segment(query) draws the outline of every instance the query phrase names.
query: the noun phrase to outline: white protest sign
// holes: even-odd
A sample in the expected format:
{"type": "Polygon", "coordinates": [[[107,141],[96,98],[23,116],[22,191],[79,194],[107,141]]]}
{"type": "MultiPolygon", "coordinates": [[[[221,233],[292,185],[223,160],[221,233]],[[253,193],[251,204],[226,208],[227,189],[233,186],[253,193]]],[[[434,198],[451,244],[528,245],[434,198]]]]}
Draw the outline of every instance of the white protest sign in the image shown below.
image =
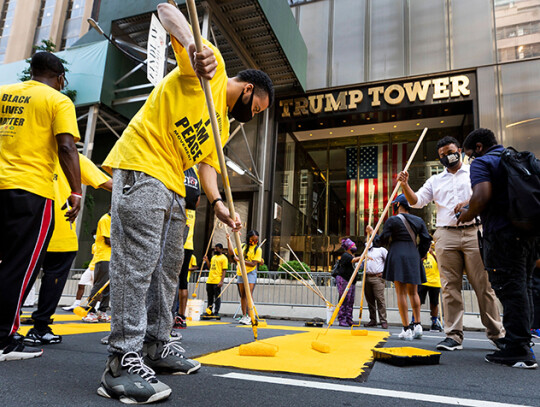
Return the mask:
{"type": "Polygon", "coordinates": [[[152,14],[148,40],[147,45],[147,78],[155,87],[163,79],[165,70],[167,43],[167,33],[156,16],[152,14]]]}

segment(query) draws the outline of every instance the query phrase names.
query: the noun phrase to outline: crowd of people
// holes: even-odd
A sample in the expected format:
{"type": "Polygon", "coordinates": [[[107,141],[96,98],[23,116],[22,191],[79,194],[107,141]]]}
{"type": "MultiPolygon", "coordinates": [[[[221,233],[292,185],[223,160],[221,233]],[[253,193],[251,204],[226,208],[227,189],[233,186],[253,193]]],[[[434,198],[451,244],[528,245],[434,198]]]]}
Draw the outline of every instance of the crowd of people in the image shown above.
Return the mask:
{"type": "MultiPolygon", "coordinates": [[[[3,103],[15,104],[18,116],[13,126],[0,129],[0,261],[0,361],[38,358],[44,351],[33,346],[62,341],[49,327],[78,247],[73,225],[80,210],[83,184],[111,191],[111,208],[97,224],[93,271],[80,281],[81,287],[92,282],[91,298],[103,289],[99,307],[90,311],[85,320],[111,322],[111,331],[107,340],[109,354],[97,393],[129,403],[149,403],[169,397],[172,388],[158,379],[157,374],[189,374],[200,368],[199,362],[185,358],[177,339],[170,336],[173,326],[185,328],[188,272],[195,267],[192,262],[194,218],[202,187],[217,219],[236,233],[242,224],[238,214],[230,213],[221,196],[217,180],[220,167],[200,78],[210,81],[222,141],[228,140],[230,115],[239,122],[246,122],[272,105],[275,93],[269,76],[258,70],[248,69],[229,79],[220,51],[205,39],[203,51],[197,52],[190,25],[177,8],[164,2],[157,7],[160,21],[169,34],[178,66],[156,86],[103,162],[103,169],[112,175],[112,180],[77,152],[76,143],[80,139],[73,102],[60,92],[66,84],[65,70],[60,59],[48,52],[38,52],[31,59],[32,80],[0,88],[3,103]],[[18,334],[21,307],[42,266],[44,271],[37,310],[32,315],[33,327],[24,339],[18,334]]],[[[475,160],[465,166],[459,141],[447,136],[436,147],[445,171],[432,177],[416,192],[409,187],[407,172],[398,174],[404,191],[393,203],[394,216],[390,217],[368,251],[366,289],[370,313],[370,325],[388,326],[384,298],[384,281],[394,282],[402,326],[401,339],[422,338],[420,305],[429,293],[433,329],[439,328],[438,301],[440,285],[446,338],[436,348],[449,351],[463,349],[463,302],[461,293],[464,274],[476,294],[487,336],[499,350],[486,356],[488,362],[525,368],[537,367],[530,344],[533,319],[538,323],[539,313],[533,312],[532,279],[538,296],[538,238],[517,231],[507,217],[508,202],[501,165],[503,148],[488,129],[478,129],[465,138],[464,153],[475,160]],[[438,206],[434,250],[430,250],[432,239],[422,219],[410,213],[411,208],[421,208],[432,201],[438,206]],[[432,274],[436,261],[441,282],[432,274]],[[496,299],[504,305],[502,322],[496,299]],[[409,322],[407,299],[414,313],[409,322]],[[480,249],[477,233],[483,231],[480,249]],[[431,265],[427,276],[425,264],[431,265]]],[[[255,288],[257,267],[263,262],[258,233],[250,230],[242,249],[247,271],[247,282],[238,271],[237,284],[242,310],[241,323],[250,324],[246,292],[255,288]]],[[[223,245],[217,244],[211,262],[207,289],[211,314],[219,315],[219,299],[228,261],[223,245]]],[[[336,284],[342,294],[360,258],[354,256],[357,244],[345,238],[336,284]]],[[[339,312],[339,325],[351,326],[354,285],[339,312]]],[[[239,253],[228,239],[229,260],[239,262],[239,253]]]]}
{"type": "MultiPolygon", "coordinates": [[[[525,230],[512,223],[508,173],[503,171],[502,154],[505,150],[489,129],[476,129],[465,138],[463,151],[457,139],[448,136],[438,140],[437,147],[439,158],[445,169],[439,174],[431,176],[416,193],[408,184],[409,174],[403,170],[398,176],[403,191],[392,203],[394,215],[385,221],[382,233],[375,237],[363,265],[366,275],[366,296],[371,319],[365,326],[377,326],[377,311],[382,328],[387,326],[384,292],[385,280],[394,283],[402,328],[399,338],[406,340],[420,339],[423,333],[419,311],[429,293],[431,323],[430,330],[439,331],[442,327],[439,317],[439,297],[442,296],[443,319],[446,338],[436,345],[437,350],[452,351],[463,349],[463,320],[464,310],[462,292],[464,274],[476,295],[482,322],[486,329],[486,336],[498,350],[485,356],[485,360],[492,363],[522,368],[537,368],[537,363],[531,344],[531,336],[539,337],[538,308],[540,301],[538,282],[540,247],[537,228],[529,224],[525,230]],[[420,208],[433,201],[437,207],[436,230],[431,237],[422,218],[410,214],[411,208],[420,208]],[[412,319],[409,323],[407,296],[412,310],[412,319]],[[470,165],[464,163],[464,154],[473,160],[470,165]],[[497,298],[503,306],[502,321],[497,298]]],[[[342,240],[343,253],[336,282],[340,296],[352,272],[352,264],[362,259],[353,255],[356,246],[348,237],[342,240]]],[[[353,298],[346,297],[339,315],[339,325],[351,326],[353,298]]],[[[366,232],[368,236],[373,233],[373,228],[367,225],[366,232]]],[[[538,167],[538,161],[533,159],[530,165],[538,167]]],[[[538,175],[540,168],[532,169],[538,175]]]]}

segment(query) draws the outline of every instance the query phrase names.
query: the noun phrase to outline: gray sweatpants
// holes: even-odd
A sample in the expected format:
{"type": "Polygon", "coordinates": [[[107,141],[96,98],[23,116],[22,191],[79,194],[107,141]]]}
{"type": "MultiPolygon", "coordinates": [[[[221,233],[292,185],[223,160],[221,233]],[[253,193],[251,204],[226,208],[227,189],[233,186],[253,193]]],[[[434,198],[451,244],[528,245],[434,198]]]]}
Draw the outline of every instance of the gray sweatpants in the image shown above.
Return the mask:
{"type": "Polygon", "coordinates": [[[109,343],[109,351],[118,353],[141,352],[144,340],[168,341],[173,322],[170,310],[173,302],[183,259],[184,231],[186,218],[185,211],[185,200],[166,188],[162,182],[142,172],[114,169],[111,214],[110,298],[112,319],[109,343]]]}

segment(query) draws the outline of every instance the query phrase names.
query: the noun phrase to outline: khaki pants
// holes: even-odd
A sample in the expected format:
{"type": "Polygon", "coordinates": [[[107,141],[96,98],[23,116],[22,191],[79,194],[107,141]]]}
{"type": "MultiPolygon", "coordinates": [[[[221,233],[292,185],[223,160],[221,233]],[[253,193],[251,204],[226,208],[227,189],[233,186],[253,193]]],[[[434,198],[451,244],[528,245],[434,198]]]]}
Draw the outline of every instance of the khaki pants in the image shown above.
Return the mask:
{"type": "Polygon", "coordinates": [[[368,306],[371,322],[377,322],[377,318],[376,311],[378,311],[379,319],[379,323],[387,322],[386,308],[385,303],[385,281],[382,277],[382,273],[378,274],[366,274],[365,296],[368,306]]]}
{"type": "Polygon", "coordinates": [[[462,277],[465,272],[468,280],[476,294],[478,302],[482,324],[486,327],[486,334],[489,339],[496,339],[504,336],[504,330],[501,323],[500,312],[496,302],[496,297],[490,283],[481,258],[478,243],[476,226],[462,229],[452,229],[438,228],[434,235],[436,254],[441,277],[444,319],[446,335],[461,344],[463,340],[463,317],[464,311],[462,295],[462,277]]]}

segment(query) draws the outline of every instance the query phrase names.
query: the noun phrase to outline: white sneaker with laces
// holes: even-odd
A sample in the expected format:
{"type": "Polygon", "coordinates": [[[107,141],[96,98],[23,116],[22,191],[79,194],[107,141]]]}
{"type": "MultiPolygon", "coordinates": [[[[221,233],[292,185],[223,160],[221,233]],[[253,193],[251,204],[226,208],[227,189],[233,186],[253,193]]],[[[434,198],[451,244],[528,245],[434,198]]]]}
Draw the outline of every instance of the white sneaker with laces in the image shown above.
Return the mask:
{"type": "Polygon", "coordinates": [[[73,304],[69,306],[63,307],[61,308],[66,311],[71,311],[75,309],[75,308],[79,306],[81,301],[79,300],[75,300],[73,304]]]}
{"type": "Polygon", "coordinates": [[[239,322],[240,324],[245,325],[251,325],[251,317],[250,319],[249,315],[245,315],[239,322]]]}
{"type": "Polygon", "coordinates": [[[405,330],[406,329],[402,328],[402,331],[398,336],[400,339],[408,341],[412,341],[414,336],[413,331],[409,328],[405,330]]]}
{"type": "Polygon", "coordinates": [[[98,321],[98,317],[95,313],[91,312],[89,312],[86,316],[82,318],[82,321],[86,323],[97,323],[98,321]]]}
{"type": "Polygon", "coordinates": [[[423,329],[421,325],[422,324],[415,324],[413,330],[413,338],[416,339],[421,339],[423,335],[423,329]]]}

